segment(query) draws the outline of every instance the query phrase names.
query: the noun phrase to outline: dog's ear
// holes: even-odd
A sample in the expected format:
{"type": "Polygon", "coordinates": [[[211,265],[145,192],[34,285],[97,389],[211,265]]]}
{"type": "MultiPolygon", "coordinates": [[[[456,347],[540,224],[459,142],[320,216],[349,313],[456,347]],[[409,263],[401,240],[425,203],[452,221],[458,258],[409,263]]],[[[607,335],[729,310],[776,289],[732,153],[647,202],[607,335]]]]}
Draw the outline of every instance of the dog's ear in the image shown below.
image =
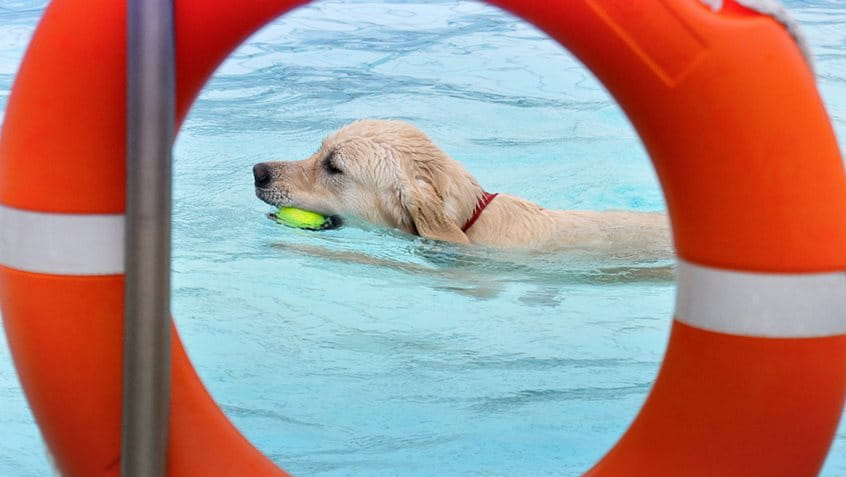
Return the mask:
{"type": "Polygon", "coordinates": [[[446,176],[441,171],[434,171],[431,164],[418,165],[412,173],[412,177],[401,186],[399,192],[401,205],[412,221],[418,235],[426,238],[465,244],[471,243],[468,238],[457,224],[446,216],[444,194],[446,176]]]}

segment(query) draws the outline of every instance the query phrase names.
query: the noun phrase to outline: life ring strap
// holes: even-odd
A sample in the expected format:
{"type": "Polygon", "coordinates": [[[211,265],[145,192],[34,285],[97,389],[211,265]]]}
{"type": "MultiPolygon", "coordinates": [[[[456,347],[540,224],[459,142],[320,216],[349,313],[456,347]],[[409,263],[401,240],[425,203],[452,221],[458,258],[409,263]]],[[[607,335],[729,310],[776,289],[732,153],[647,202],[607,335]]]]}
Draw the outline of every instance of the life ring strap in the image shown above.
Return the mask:
{"type": "Polygon", "coordinates": [[[124,216],[120,214],[68,214],[28,211],[10,207],[0,204],[0,265],[23,271],[59,275],[113,275],[122,274],[124,270],[124,216]]]}
{"type": "Polygon", "coordinates": [[[681,260],[677,266],[677,281],[676,319],[691,326],[724,334],[776,338],[822,337],[846,334],[846,272],[818,273],[758,273],[723,270],[694,264],[681,260]]]}

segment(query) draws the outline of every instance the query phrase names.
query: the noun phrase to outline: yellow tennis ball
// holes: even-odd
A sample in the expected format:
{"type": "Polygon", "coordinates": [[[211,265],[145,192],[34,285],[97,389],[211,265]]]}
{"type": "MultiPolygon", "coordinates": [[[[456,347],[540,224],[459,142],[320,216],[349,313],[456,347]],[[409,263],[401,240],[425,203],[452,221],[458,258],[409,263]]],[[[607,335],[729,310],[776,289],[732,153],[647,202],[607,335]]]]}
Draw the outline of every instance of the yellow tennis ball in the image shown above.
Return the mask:
{"type": "Polygon", "coordinates": [[[292,227],[303,229],[318,230],[324,227],[327,223],[327,218],[319,213],[292,207],[282,207],[277,210],[276,214],[277,222],[292,227]]]}

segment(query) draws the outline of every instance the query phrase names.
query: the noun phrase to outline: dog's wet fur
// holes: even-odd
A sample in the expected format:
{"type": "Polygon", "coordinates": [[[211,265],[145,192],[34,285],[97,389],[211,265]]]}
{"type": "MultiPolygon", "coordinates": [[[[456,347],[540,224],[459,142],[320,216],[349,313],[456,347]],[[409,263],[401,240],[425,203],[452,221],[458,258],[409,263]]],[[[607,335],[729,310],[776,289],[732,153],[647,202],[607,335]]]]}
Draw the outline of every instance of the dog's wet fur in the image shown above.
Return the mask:
{"type": "Polygon", "coordinates": [[[569,250],[601,255],[616,255],[658,260],[673,257],[667,217],[663,214],[650,212],[550,210],[516,196],[500,193],[484,210],[471,228],[462,232],[462,226],[472,217],[484,190],[472,175],[458,162],[439,149],[421,130],[406,122],[382,120],[360,120],[345,126],[326,137],[317,151],[304,160],[265,162],[254,165],[256,196],[274,207],[289,206],[310,210],[339,219],[351,217],[436,240],[501,248],[540,250],[569,250]]]}

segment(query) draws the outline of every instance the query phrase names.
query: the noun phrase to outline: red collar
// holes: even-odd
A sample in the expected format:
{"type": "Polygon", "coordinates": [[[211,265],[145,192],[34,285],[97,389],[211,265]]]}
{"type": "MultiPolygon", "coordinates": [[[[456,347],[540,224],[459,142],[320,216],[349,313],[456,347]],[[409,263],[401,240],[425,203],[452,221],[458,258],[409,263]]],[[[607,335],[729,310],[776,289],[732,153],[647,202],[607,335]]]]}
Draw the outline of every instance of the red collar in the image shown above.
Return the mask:
{"type": "Polygon", "coordinates": [[[475,209],[473,214],[467,222],[461,228],[462,232],[465,232],[470,229],[480,216],[485,209],[490,203],[498,194],[498,193],[491,194],[483,191],[483,195],[479,198],[475,209]]]}

